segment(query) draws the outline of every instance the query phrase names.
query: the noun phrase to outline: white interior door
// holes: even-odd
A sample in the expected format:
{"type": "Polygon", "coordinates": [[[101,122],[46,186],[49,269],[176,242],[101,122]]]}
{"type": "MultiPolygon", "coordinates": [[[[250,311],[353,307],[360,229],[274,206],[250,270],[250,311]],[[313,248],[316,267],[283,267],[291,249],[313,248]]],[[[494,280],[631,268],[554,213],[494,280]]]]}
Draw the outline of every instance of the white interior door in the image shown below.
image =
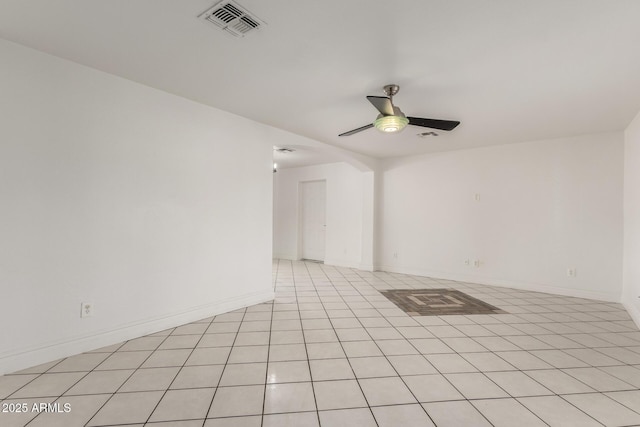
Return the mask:
{"type": "Polygon", "coordinates": [[[326,210],[326,181],[314,181],[310,182],[302,182],[300,188],[300,218],[301,224],[300,228],[301,258],[306,259],[324,261],[325,255],[326,210]]]}

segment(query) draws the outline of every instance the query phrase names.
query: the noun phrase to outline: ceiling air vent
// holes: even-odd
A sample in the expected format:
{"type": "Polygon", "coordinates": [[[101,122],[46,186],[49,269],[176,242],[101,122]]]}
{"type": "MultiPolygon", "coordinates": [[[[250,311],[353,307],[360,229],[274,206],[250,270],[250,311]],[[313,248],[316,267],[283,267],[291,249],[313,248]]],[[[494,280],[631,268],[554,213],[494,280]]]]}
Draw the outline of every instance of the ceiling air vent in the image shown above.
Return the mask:
{"type": "Polygon", "coordinates": [[[212,24],[230,34],[236,37],[243,37],[250,33],[254,32],[267,24],[257,18],[236,2],[227,0],[222,0],[198,16],[208,23],[212,24]]]}
{"type": "Polygon", "coordinates": [[[275,151],[282,153],[291,153],[295,151],[294,149],[288,148],[286,147],[282,147],[284,148],[274,148],[274,152],[275,151]]]}
{"type": "Polygon", "coordinates": [[[435,132],[423,132],[425,133],[420,133],[416,135],[422,138],[426,138],[432,136],[437,136],[439,135],[435,132]]]}

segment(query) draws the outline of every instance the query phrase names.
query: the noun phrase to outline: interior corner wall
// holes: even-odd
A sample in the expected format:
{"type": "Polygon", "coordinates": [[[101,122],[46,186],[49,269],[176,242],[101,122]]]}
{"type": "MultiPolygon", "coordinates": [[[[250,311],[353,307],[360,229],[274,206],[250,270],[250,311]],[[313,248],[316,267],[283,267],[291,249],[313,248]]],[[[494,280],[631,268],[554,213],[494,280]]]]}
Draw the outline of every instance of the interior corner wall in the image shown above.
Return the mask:
{"type": "Polygon", "coordinates": [[[299,239],[299,184],[308,181],[326,180],[326,213],[325,264],[359,268],[361,261],[363,221],[363,173],[347,163],[340,162],[328,164],[282,169],[274,174],[274,202],[273,253],[276,258],[296,260],[300,258],[298,245],[299,239]]]}
{"type": "Polygon", "coordinates": [[[640,328],[640,112],[628,127],[625,133],[624,158],[624,243],[623,294],[622,301],[629,312],[633,317],[636,323],[640,328]]]}
{"type": "Polygon", "coordinates": [[[124,340],[274,298],[271,277],[272,183],[272,151],[278,132],[266,126],[191,101],[8,42],[0,42],[0,261],[0,374],[124,340]],[[94,317],[80,318],[81,302],[94,303],[94,317]]]}
{"type": "MultiPolygon", "coordinates": [[[[437,277],[619,302],[622,290],[623,204],[623,133],[609,133],[562,139],[513,144],[431,154],[384,161],[381,218],[380,270],[437,277]],[[575,271],[575,277],[568,277],[569,268],[575,271]]],[[[635,171],[639,170],[636,156],[635,171]]]]}

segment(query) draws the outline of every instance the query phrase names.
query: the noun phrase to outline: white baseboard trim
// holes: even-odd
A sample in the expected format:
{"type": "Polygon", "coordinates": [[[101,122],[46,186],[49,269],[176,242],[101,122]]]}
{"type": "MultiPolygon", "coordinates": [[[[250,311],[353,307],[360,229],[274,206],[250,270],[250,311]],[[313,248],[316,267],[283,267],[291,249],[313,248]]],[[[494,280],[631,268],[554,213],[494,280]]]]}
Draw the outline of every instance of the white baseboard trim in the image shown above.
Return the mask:
{"type": "Polygon", "coordinates": [[[640,329],[640,309],[635,305],[631,303],[623,302],[623,304],[625,308],[638,328],[640,329]]]}
{"type": "MultiPolygon", "coordinates": [[[[374,265],[363,265],[358,262],[350,260],[342,259],[337,259],[327,258],[322,262],[326,265],[341,267],[353,268],[363,270],[369,271],[373,271],[374,265]]],[[[282,254],[280,255],[274,256],[274,259],[288,260],[293,261],[298,261],[301,259],[294,256],[286,255],[282,254]]]]}
{"type": "Polygon", "coordinates": [[[275,254],[274,256],[273,254],[273,259],[277,259],[288,260],[294,261],[300,259],[296,256],[298,255],[286,254],[275,254]]]}
{"type": "Polygon", "coordinates": [[[360,264],[358,268],[359,269],[364,271],[368,271],[372,272],[375,271],[374,265],[372,264],[360,264]]]}
{"type": "Polygon", "coordinates": [[[343,259],[336,259],[328,258],[324,260],[324,264],[327,265],[341,267],[354,268],[358,269],[359,267],[359,262],[354,262],[349,260],[343,259]]]}
{"type": "Polygon", "coordinates": [[[469,275],[450,273],[387,265],[378,265],[376,270],[395,273],[415,275],[425,277],[430,277],[438,279],[451,280],[493,286],[505,287],[530,291],[547,293],[565,296],[590,299],[609,302],[620,303],[620,295],[613,293],[576,289],[562,287],[550,285],[512,281],[499,279],[490,279],[469,275]]]}
{"type": "Polygon", "coordinates": [[[128,340],[185,324],[252,305],[272,300],[276,297],[272,289],[243,295],[164,315],[119,326],[112,330],[102,331],[91,335],[51,342],[29,348],[14,350],[8,353],[0,354],[0,375],[17,371],[84,352],[104,347],[128,340]]]}

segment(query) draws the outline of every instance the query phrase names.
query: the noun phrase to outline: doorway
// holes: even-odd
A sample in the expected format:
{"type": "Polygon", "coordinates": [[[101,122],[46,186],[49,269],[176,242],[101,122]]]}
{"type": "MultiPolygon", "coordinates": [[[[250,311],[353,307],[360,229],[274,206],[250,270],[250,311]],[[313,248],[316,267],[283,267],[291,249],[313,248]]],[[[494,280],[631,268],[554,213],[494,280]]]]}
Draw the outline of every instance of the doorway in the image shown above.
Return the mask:
{"type": "Polygon", "coordinates": [[[301,182],[299,187],[300,237],[300,254],[302,259],[324,262],[325,256],[326,214],[326,180],[317,181],[301,182]]]}

